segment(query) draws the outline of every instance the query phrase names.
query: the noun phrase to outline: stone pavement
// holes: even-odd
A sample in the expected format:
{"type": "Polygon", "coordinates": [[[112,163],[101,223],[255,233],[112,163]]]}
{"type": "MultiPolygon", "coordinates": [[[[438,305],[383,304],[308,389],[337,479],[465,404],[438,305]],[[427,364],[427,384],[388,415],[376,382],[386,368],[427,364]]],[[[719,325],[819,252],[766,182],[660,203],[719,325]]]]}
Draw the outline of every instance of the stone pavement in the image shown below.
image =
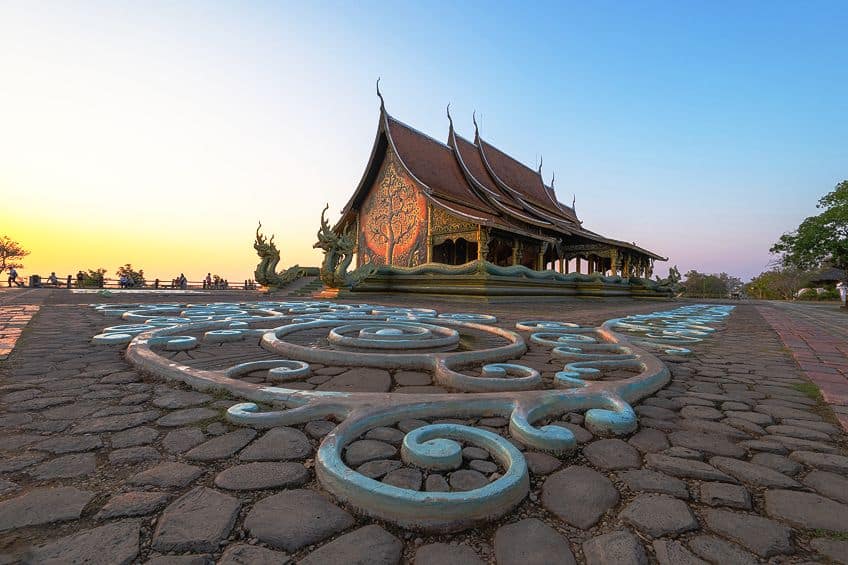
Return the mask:
{"type": "MultiPolygon", "coordinates": [[[[692,357],[667,358],[674,379],[666,388],[636,406],[641,428],[631,436],[617,439],[595,437],[582,426],[583,414],[571,412],[550,423],[573,429],[581,445],[575,453],[559,457],[525,451],[531,474],[531,494],[511,514],[487,526],[450,535],[426,535],[367,519],[323,494],[312,469],[316,445],[334,424],[320,420],[296,427],[257,431],[228,425],[220,416],[233,399],[191,391],[137,374],[122,358],[121,349],[91,346],[90,337],[102,329],[105,320],[85,306],[48,301],[27,330],[27,337],[0,367],[0,562],[53,563],[464,563],[757,563],[848,562],[848,461],[845,437],[828,408],[805,394],[805,377],[756,306],[740,304],[722,331],[694,346],[692,357]]],[[[486,453],[464,452],[468,467],[441,481],[401,470],[396,442],[417,423],[404,421],[378,429],[352,454],[377,477],[413,488],[466,488],[492,470],[486,453]]],[[[617,315],[677,306],[673,303],[577,302],[487,307],[462,304],[463,311],[494,311],[506,320],[535,317],[594,324],[617,315]]],[[[509,436],[505,419],[487,418],[467,423],[509,436]]],[[[455,304],[436,304],[442,310],[458,310],[455,304]]]]}
{"type": "Polygon", "coordinates": [[[835,304],[780,303],[776,302],[757,308],[778,334],[808,378],[820,389],[824,399],[832,408],[843,429],[848,431],[848,311],[835,304]]]}

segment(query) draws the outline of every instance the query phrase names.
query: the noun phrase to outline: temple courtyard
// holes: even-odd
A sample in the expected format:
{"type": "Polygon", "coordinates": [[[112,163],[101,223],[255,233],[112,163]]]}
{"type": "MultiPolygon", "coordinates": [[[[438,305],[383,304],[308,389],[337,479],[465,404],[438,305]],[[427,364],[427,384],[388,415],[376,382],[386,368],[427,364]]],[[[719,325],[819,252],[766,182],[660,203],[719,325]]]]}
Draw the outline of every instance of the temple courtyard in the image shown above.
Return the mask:
{"type": "MultiPolygon", "coordinates": [[[[1,290],[0,302],[0,563],[395,563],[434,564],[669,563],[762,563],[848,562],[848,316],[835,305],[740,301],[696,307],[694,300],[567,299],[497,303],[368,295],[369,311],[350,300],[328,306],[301,299],[237,292],[188,294],[79,294],[66,290],[1,290]],[[673,310],[685,313],[684,326],[659,317],[690,353],[673,346],[649,349],[651,335],[640,335],[633,348],[612,346],[600,354],[566,322],[597,329],[607,320],[673,310]],[[425,370],[392,365],[392,359],[412,352],[392,349],[392,342],[408,330],[410,340],[434,340],[421,356],[501,350],[525,343],[527,348],[487,372],[471,365],[425,370]],[[227,328],[208,337],[200,326],[187,327],[183,341],[153,336],[146,344],[110,338],[104,328],[137,322],[122,311],[168,323],[173,311],[190,312],[196,303],[194,318],[226,319],[227,328]],[[585,380],[610,386],[574,409],[557,413],[537,408],[561,390],[579,391],[585,380]],[[258,336],[280,324],[273,311],[304,330],[279,337],[276,352],[258,346],[258,336]],[[267,301],[268,321],[225,316],[254,302],[267,301]],[[308,363],[273,365],[283,347],[311,356],[308,363]],[[601,372],[563,371],[565,364],[591,358],[603,366],[601,372]],[[385,355],[386,368],[354,366],[357,355],[385,355]],[[624,397],[651,392],[633,404],[635,425],[624,397]],[[503,410],[511,394],[518,399],[512,416],[503,410]],[[438,318],[422,309],[465,315],[438,318]],[[387,321],[369,325],[373,311],[387,321]],[[209,385],[236,382],[228,391],[209,385]],[[253,400],[259,410],[237,407],[253,400]],[[434,496],[431,517],[426,494],[434,496]]],[[[157,329],[124,327],[133,336],[157,329]]],[[[654,323],[636,316],[633,325],[654,323]]]]}

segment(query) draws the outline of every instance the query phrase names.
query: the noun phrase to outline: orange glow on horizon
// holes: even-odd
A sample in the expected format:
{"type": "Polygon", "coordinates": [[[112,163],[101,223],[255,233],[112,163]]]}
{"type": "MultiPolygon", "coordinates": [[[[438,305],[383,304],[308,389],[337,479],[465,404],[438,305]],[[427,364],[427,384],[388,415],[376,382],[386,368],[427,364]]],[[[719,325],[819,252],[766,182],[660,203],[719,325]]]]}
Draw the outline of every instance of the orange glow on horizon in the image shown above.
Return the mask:
{"type": "MultiPolygon", "coordinates": [[[[39,222],[1,217],[2,232],[18,242],[31,253],[23,259],[24,267],[18,272],[25,277],[31,274],[38,274],[45,278],[53,271],[62,280],[80,270],[107,268],[107,278],[114,278],[118,267],[129,262],[137,269],[143,269],[148,280],[171,280],[183,272],[190,281],[200,281],[210,272],[235,283],[254,278],[253,271],[259,259],[252,247],[255,228],[245,229],[222,226],[212,234],[179,231],[171,237],[165,230],[139,232],[112,225],[76,226],[70,219],[39,222]]],[[[311,249],[311,241],[301,240],[297,245],[278,231],[276,240],[282,256],[278,271],[298,262],[303,266],[318,266],[321,259],[320,254],[311,249]],[[293,251],[296,247],[302,251],[300,261],[296,261],[293,251]]]]}

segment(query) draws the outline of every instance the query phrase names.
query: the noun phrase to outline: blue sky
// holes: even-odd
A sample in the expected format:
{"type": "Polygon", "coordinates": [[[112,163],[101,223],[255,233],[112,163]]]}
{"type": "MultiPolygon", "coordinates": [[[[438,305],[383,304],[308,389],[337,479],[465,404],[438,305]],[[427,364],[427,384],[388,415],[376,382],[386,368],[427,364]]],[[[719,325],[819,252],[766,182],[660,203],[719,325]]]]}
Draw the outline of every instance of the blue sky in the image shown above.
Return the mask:
{"type": "MultiPolygon", "coordinates": [[[[11,124],[0,137],[0,191],[12,195],[16,219],[59,223],[61,214],[85,215],[98,233],[113,233],[112,248],[156,271],[156,257],[209,247],[201,259],[219,271],[248,276],[255,259],[249,246],[257,216],[283,243],[283,262],[317,264],[320,258],[310,247],[324,201],[339,211],[358,182],[370,151],[379,110],[373,84],[379,75],[389,112],[441,140],[447,135],[446,104],[450,101],[456,127],[467,136],[472,136],[471,111],[477,110],[483,137],[533,167],[541,154],[547,179],[554,170],[560,199],[569,203],[576,193],[577,210],[588,228],[656,250],[685,270],[725,271],[748,278],[766,268],[770,243],[815,211],[815,201],[848,175],[848,97],[847,2],[438,3],[223,3],[13,2],[0,5],[0,66],[7,88],[0,90],[0,122],[11,124]],[[127,219],[150,236],[143,242],[125,232],[127,219]],[[127,193],[136,212],[126,216],[127,193]],[[153,236],[165,225],[168,238],[153,236]]],[[[62,244],[55,240],[33,250],[54,260],[62,244]]]]}

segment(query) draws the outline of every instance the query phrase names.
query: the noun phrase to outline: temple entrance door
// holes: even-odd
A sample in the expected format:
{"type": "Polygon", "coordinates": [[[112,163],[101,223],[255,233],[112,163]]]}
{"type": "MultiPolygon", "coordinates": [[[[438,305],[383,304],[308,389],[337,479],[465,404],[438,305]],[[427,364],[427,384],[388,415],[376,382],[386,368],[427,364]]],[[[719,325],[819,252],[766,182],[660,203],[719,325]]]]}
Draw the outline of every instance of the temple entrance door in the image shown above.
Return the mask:
{"type": "Polygon", "coordinates": [[[432,261],[439,263],[451,265],[462,265],[477,258],[477,242],[469,241],[461,237],[455,240],[450,239],[446,239],[443,243],[433,247],[432,254],[432,261]]]}
{"type": "Polygon", "coordinates": [[[432,256],[432,261],[436,263],[448,264],[452,264],[456,253],[455,245],[452,239],[447,239],[443,243],[433,247],[432,256]]]}
{"type": "Polygon", "coordinates": [[[466,239],[462,238],[457,238],[455,245],[455,254],[453,262],[450,264],[456,265],[463,264],[467,262],[468,248],[468,243],[466,239]]]}

